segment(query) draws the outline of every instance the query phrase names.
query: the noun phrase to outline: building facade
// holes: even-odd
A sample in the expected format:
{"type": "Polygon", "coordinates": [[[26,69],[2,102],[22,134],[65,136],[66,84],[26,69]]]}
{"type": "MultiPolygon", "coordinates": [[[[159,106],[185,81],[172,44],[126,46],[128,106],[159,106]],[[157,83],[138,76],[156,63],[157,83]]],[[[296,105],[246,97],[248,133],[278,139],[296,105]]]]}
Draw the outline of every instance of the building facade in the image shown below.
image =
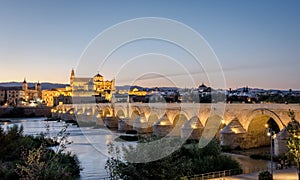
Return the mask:
{"type": "Polygon", "coordinates": [[[40,83],[39,82],[34,86],[36,87],[28,87],[28,84],[25,78],[22,84],[22,87],[0,87],[0,104],[2,105],[7,104],[5,105],[10,105],[14,106],[19,105],[27,105],[31,103],[29,102],[41,102],[42,100],[42,88],[40,83]]]}
{"type": "Polygon", "coordinates": [[[71,99],[72,95],[72,91],[68,85],[67,87],[63,88],[59,88],[47,90],[43,90],[42,92],[43,102],[45,102],[47,106],[53,106],[58,105],[61,101],[61,104],[70,104],[72,103],[71,99]]]}
{"type": "Polygon", "coordinates": [[[43,90],[43,101],[49,106],[55,106],[61,104],[71,104],[74,100],[77,103],[88,103],[91,101],[98,103],[99,102],[107,102],[111,101],[112,95],[115,90],[115,81],[113,80],[109,81],[104,79],[104,77],[98,73],[94,77],[90,78],[82,77],[76,77],[74,69],[72,69],[70,79],[70,86],[63,88],[47,90],[43,90]]]}

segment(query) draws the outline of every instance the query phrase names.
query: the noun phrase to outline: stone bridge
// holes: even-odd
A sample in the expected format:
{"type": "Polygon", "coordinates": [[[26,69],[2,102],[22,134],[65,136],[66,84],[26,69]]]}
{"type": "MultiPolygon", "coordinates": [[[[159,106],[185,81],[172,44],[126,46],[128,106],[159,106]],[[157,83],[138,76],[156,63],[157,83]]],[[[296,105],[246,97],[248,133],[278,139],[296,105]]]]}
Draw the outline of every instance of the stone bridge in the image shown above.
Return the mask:
{"type": "Polygon", "coordinates": [[[52,116],[67,120],[72,119],[81,122],[93,122],[104,125],[111,128],[118,128],[120,131],[135,130],[139,133],[152,133],[163,136],[170,134],[193,139],[198,139],[202,136],[211,136],[217,135],[221,140],[221,144],[233,148],[239,147],[244,148],[250,148],[268,145],[270,144],[270,139],[266,134],[266,124],[277,133],[283,130],[285,126],[291,120],[288,115],[289,109],[295,112],[296,118],[300,119],[300,104],[230,104],[218,103],[214,104],[184,103],[122,103],[109,104],[102,103],[98,104],[81,104],[61,105],[52,109],[52,116]]]}

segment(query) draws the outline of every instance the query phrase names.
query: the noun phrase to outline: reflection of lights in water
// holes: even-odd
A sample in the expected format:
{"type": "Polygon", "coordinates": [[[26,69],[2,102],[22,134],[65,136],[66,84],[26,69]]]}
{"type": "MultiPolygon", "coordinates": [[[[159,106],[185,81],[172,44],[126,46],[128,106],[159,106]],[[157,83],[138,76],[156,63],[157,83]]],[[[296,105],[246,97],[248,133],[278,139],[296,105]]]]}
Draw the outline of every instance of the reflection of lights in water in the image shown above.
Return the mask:
{"type": "Polygon", "coordinates": [[[113,140],[112,135],[105,135],[105,143],[108,144],[113,142],[113,140]]]}

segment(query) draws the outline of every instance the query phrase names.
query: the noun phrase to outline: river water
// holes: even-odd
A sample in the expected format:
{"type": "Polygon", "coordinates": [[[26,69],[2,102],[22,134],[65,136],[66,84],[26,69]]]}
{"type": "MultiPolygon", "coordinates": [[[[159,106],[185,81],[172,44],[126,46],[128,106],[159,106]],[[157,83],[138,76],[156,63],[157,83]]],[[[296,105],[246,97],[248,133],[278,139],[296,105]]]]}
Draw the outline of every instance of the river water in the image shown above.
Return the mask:
{"type": "MultiPolygon", "coordinates": [[[[95,129],[87,127],[78,127],[74,125],[68,125],[67,132],[71,134],[69,134],[69,140],[73,142],[69,145],[68,145],[66,150],[76,154],[80,162],[80,166],[84,169],[81,172],[81,179],[99,179],[107,177],[107,174],[105,168],[105,164],[108,157],[107,146],[110,142],[112,142],[117,145],[121,145],[121,142],[115,142],[114,139],[119,135],[117,132],[113,132],[107,129],[95,129]]],[[[50,137],[56,136],[59,131],[65,126],[65,122],[48,121],[50,122],[44,121],[44,118],[21,118],[17,119],[8,119],[13,122],[1,124],[4,128],[11,126],[14,124],[23,125],[24,129],[24,134],[33,135],[37,135],[41,132],[47,133],[46,125],[48,126],[49,132],[50,137]]],[[[246,156],[242,156],[230,154],[232,156],[241,163],[243,168],[260,167],[267,167],[267,161],[258,160],[254,160],[246,156]]],[[[135,145],[135,143],[125,142],[125,145],[135,145]]]]}

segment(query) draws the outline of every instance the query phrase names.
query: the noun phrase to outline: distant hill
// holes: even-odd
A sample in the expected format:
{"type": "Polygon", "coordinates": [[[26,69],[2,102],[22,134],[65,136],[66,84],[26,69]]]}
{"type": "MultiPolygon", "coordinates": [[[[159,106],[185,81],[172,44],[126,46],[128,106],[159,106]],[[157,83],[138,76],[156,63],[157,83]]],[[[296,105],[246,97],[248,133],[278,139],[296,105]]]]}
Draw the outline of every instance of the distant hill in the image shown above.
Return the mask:
{"type": "MultiPolygon", "coordinates": [[[[142,88],[148,89],[152,89],[157,87],[152,87],[148,88],[150,87],[145,87],[134,85],[132,86],[128,85],[124,85],[122,86],[116,86],[116,90],[130,90],[128,89],[133,88],[144,89],[142,88]]],[[[171,87],[159,87],[157,88],[164,89],[179,89],[181,88],[171,87]]]]}
{"type": "MultiPolygon", "coordinates": [[[[42,90],[57,88],[63,88],[69,85],[69,84],[52,83],[46,82],[41,82],[42,90]]],[[[22,86],[22,82],[2,82],[4,83],[0,83],[0,87],[18,87],[22,86]]],[[[34,87],[36,83],[30,83],[29,81],[28,86],[29,87],[34,87]]]]}
{"type": "Polygon", "coordinates": [[[127,85],[123,85],[125,86],[116,86],[116,90],[129,90],[131,86],[127,85]]]}

